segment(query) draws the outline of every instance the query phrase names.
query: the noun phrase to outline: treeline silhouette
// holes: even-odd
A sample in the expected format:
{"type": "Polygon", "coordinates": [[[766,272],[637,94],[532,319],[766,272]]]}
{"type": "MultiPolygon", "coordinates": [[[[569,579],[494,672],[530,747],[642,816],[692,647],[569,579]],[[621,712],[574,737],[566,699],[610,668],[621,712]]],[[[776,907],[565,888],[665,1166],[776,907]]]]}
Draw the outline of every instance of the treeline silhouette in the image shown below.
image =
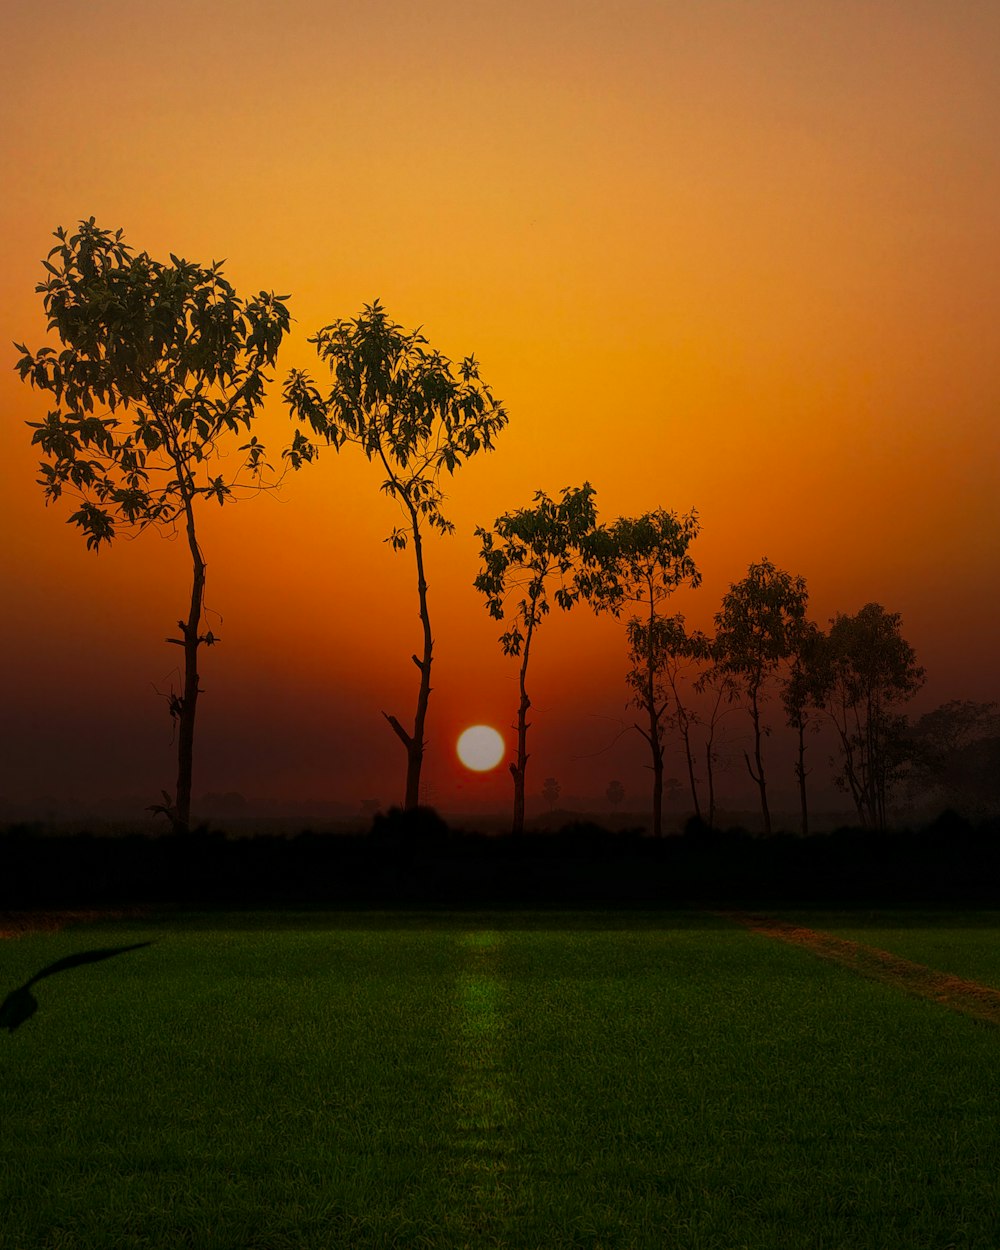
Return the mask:
{"type": "Polygon", "coordinates": [[[432,808],[378,813],[368,834],[229,837],[202,829],[197,835],[43,836],[26,826],[14,827],[0,838],[0,909],[123,903],[204,907],[309,905],[385,907],[628,906],[651,908],[696,905],[995,905],[1000,877],[1000,820],[974,824],[949,811],[924,827],[893,832],[847,827],[828,834],[756,836],[741,829],[713,830],[692,819],[682,834],[654,840],[638,830],[612,833],[596,824],[576,823],[550,834],[487,836],[449,827],[432,808]]]}

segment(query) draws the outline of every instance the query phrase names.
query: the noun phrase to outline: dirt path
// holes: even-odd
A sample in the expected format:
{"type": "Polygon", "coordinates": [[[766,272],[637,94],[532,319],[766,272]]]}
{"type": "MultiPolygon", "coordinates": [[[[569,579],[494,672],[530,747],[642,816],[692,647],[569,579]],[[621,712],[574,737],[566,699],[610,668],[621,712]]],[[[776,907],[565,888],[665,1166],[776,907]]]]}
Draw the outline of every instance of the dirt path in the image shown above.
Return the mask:
{"type": "Polygon", "coordinates": [[[769,917],[737,911],[725,911],[718,914],[741,924],[751,931],[770,938],[805,947],[820,957],[839,964],[867,978],[891,985],[908,993],[937,1002],[953,1010],[1000,1026],[1000,990],[950,975],[879,949],[769,917]]]}
{"type": "Polygon", "coordinates": [[[148,909],[133,907],[117,909],[84,909],[48,910],[0,911],[0,939],[16,938],[32,932],[55,932],[70,924],[96,923],[102,920],[139,917],[148,914],[148,909]]]}

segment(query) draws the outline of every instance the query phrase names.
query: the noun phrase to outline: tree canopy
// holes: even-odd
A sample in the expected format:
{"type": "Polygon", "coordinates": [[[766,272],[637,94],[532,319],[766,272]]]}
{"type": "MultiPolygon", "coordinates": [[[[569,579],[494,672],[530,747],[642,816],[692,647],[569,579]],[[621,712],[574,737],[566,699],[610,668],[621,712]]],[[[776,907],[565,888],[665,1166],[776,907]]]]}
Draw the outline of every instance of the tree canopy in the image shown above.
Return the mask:
{"type": "Polygon", "coordinates": [[[202,625],[206,564],[197,536],[197,505],[201,499],[226,504],[241,486],[259,489],[269,468],[264,447],[254,435],[238,448],[235,473],[216,471],[227,437],[248,433],[263,402],[267,374],[290,323],[284,297],[264,292],[244,301],[222,274],[222,261],[204,267],[171,254],[168,264],[133,250],[118,231],[102,230],[92,218],[80,222],[75,234],[59,228],[44,264],[47,276],[36,288],[61,347],[43,346],[33,352],[19,343],[19,377],[51,396],[54,404],[43,421],[28,423],[43,457],[40,481],[48,502],[70,494],[77,507],[67,520],[81,529],[91,550],[112,543],[120,530],[136,532],[151,526],[184,532],[192,564],[191,595],[185,618],[177,622],[182,637],[169,639],[184,650],[183,692],[169,694],[169,710],[178,723],[178,779],[174,799],[164,790],[165,805],[158,805],[181,831],[189,825],[195,712],[199,692],[197,649],[219,640],[202,625]]]}

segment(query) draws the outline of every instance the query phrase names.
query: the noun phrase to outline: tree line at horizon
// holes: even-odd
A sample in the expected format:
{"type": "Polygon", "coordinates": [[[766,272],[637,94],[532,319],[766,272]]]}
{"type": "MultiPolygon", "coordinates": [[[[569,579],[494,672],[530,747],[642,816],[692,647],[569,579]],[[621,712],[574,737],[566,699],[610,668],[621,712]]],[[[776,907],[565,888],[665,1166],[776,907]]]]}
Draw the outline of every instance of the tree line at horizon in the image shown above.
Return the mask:
{"type": "MultiPolygon", "coordinates": [[[[169,693],[169,711],[177,726],[176,788],[151,809],[166,814],[177,832],[189,831],[200,650],[220,641],[204,624],[206,562],[196,527],[202,500],[220,505],[279,484],[286,473],[317,461],[321,447],[356,446],[386,473],[380,489],[398,503],[403,519],[385,541],[413,554],[422,648],[411,657],[420,677],[411,729],[392,713],[382,713],[406,753],[405,810],[419,806],[434,644],[427,590],[425,539],[455,531],[444,513],[442,480],[474,455],[490,450],[509,418],[468,355],[456,367],[423,337],[392,322],[378,300],[309,336],[331,379],[323,391],[305,370],[291,370],[282,393],[296,426],[278,472],[252,429],[290,320],[285,297],[262,291],[252,299],[240,299],[216,262],[206,268],[171,255],[169,263],[154,261],[90,219],[72,234],[59,227],[37,290],[62,349],[18,345],[20,378],[53,396],[56,407],[32,427],[46,501],[71,493],[79,504],[70,517],[92,550],[147,527],[183,533],[191,562],[190,596],[173,643],[184,653],[182,687],[169,693]],[[245,436],[236,473],[219,473],[222,440],[245,436]]],[[[924,672],[900,631],[901,618],[875,602],[832,620],[828,632],[807,619],[807,583],[762,559],[724,594],[711,638],[665,608],[672,592],[702,580],[689,548],[701,529],[695,510],[682,517],[663,508],[601,524],[592,484],[586,482],[554,498],[539,490],[529,506],[510,511],[479,528],[481,570],[474,582],[492,616],[508,625],[499,640],[504,655],[520,660],[511,828],[523,831],[529,720],[528,665],[538,633],[552,605],[567,611],[580,602],[624,620],[629,667],[626,678],[649,755],[653,833],[661,836],[665,738],[675,732],[683,747],[695,816],[713,823],[716,735],[722,716],[741,707],[750,719],[753,746],[742,755],[759,797],[765,832],[771,832],[763,705],[777,696],[795,740],[802,832],[808,832],[807,741],[822,716],[835,727],[840,757],[837,782],[854,800],[862,826],[885,829],[889,796],[906,772],[943,791],[976,744],[1000,742],[996,705],[951,702],[911,727],[899,709],[923,683],[924,672]],[[694,666],[692,687],[709,710],[699,713],[682,689],[682,672],[694,666]],[[696,770],[704,766],[705,803],[696,770]]]]}

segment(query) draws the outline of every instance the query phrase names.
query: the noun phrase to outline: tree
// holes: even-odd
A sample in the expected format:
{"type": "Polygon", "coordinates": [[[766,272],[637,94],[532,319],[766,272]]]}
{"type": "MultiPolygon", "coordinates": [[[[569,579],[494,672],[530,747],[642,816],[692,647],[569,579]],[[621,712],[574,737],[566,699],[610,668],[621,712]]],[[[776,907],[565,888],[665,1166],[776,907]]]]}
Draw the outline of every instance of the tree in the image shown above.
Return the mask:
{"type": "Polygon", "coordinates": [[[625,798],[625,791],[622,783],[618,780],[612,780],[609,784],[605,793],[607,799],[616,810],[625,798]]]}
{"type": "Polygon", "coordinates": [[[549,777],[544,781],[542,792],[543,797],[552,809],[560,794],[561,790],[560,784],[555,778],[549,777]]]}
{"type": "Polygon", "coordinates": [[[177,779],[175,796],[155,809],[167,813],[177,831],[189,829],[196,711],[199,693],[198,652],[219,640],[203,625],[206,561],[197,535],[197,520],[203,500],[222,505],[234,499],[241,485],[264,486],[265,447],[253,436],[241,447],[236,473],[212,475],[229,436],[248,431],[263,402],[267,367],[273,364],[290,319],[282,297],[262,292],[247,301],[238,297],[216,261],[208,269],[171,255],[169,265],[132,250],[119,230],[112,234],[88,219],[71,235],[61,227],[44,264],[48,277],[38,285],[51,330],[57,334],[63,350],[44,345],[34,353],[18,343],[20,378],[51,394],[56,405],[42,422],[29,422],[43,457],[40,482],[48,502],[68,492],[79,504],[68,520],[83,532],[89,549],[96,551],[122,533],[152,528],[184,532],[193,576],[186,618],[178,621],[180,637],[167,640],[183,648],[183,693],[169,693],[170,711],[177,724],[177,779]]]}
{"type": "Polygon", "coordinates": [[[835,726],[841,747],[841,771],[837,779],[839,786],[852,794],[863,827],[886,828],[887,802],[892,790],[901,778],[905,760],[904,738],[905,718],[894,709],[912,697],[924,682],[924,669],[915,663],[915,652],[900,634],[901,615],[887,612],[878,603],[868,603],[854,617],[839,613],[832,621],[822,653],[822,699],[835,726]]]}
{"type": "Polygon", "coordinates": [[[704,729],[704,751],[708,800],[707,823],[710,828],[714,826],[716,809],[715,792],[715,772],[721,743],[717,739],[723,719],[736,709],[734,705],[738,699],[738,690],[733,677],[723,666],[721,653],[714,640],[696,631],[692,638],[698,659],[708,665],[695,682],[695,688],[699,695],[708,695],[707,710],[702,712],[701,719],[704,729]]]}
{"type": "Polygon", "coordinates": [[[940,805],[962,812],[966,816],[981,816],[995,810],[1000,799],[996,780],[1000,772],[1000,706],[995,702],[952,700],[922,715],[907,731],[907,740],[910,746],[909,781],[910,787],[940,805]]]}
{"type": "MultiPolygon", "coordinates": [[[[387,540],[397,552],[413,544],[423,651],[410,657],[421,675],[412,732],[408,732],[394,715],[382,712],[408,754],[404,806],[408,811],[418,806],[430,685],[433,646],[424,558],[424,539],[427,528],[447,535],[455,526],[443,515],[442,475],[451,475],[471,455],[493,449],[493,437],[508,423],[506,412],[479,377],[479,367],[473,355],[465,358],[457,368],[439,352],[429,350],[420,329],[408,332],[390,320],[377,300],[353,320],[338,320],[309,338],[333,375],[333,385],[323,396],[306,371],[292,370],[283,391],[292,414],[338,452],[346,444],[357,445],[369,461],[377,461],[386,475],[381,490],[399,503],[406,524],[393,529],[387,540]]],[[[297,428],[289,457],[294,468],[315,458],[319,449],[297,428]]]]}
{"type": "Polygon", "coordinates": [[[795,770],[800,795],[801,833],[807,836],[809,829],[806,779],[808,774],[805,764],[807,731],[818,732],[818,715],[823,709],[824,694],[822,689],[821,658],[825,637],[816,625],[804,618],[795,621],[789,635],[789,667],[782,684],[781,693],[788,726],[795,730],[797,737],[797,751],[795,770]]]}
{"type": "Polygon", "coordinates": [[[762,707],[768,696],[768,685],[780,664],[791,652],[793,638],[805,613],[807,595],[805,579],[785,573],[764,557],[759,563],[749,565],[748,576],[731,586],[723,598],[721,609],[715,616],[717,663],[730,677],[746,703],[754,730],[754,761],[745,750],[744,758],[749,775],[758,787],[765,834],[771,831],[762,743],[771,730],[762,723],[762,707]]]}
{"type": "Polygon", "coordinates": [[[652,778],[653,835],[662,837],[663,761],[663,718],[667,703],[662,687],[666,649],[674,632],[661,613],[662,604],[681,584],[697,587],[702,579],[687,549],[701,528],[694,512],[681,518],[662,508],[635,518],[618,518],[611,526],[596,533],[588,549],[599,572],[595,576],[589,593],[595,607],[619,614],[626,603],[634,604],[641,610],[629,618],[626,625],[630,666],[626,679],[634,694],[633,704],[645,714],[646,725],[634,725],[650,747],[652,778]]]}
{"type": "Polygon", "coordinates": [[[522,594],[514,610],[514,624],[499,638],[505,655],[520,657],[517,723],[517,759],[509,765],[514,787],[512,832],[516,835],[523,833],[527,752],[527,715],[531,702],[525,687],[533,637],[550,610],[549,587],[554,584],[552,597],[560,608],[569,611],[583,593],[589,593],[590,583],[581,550],[596,526],[595,489],[587,482],[580,488],[564,488],[560,501],[554,501],[541,491],[536,492],[533,507],[503,514],[495,520],[493,531],[479,526],[474,533],[483,541],[480,554],[483,566],[473,585],[485,595],[490,616],[503,621],[506,600],[511,593],[522,594]]]}

